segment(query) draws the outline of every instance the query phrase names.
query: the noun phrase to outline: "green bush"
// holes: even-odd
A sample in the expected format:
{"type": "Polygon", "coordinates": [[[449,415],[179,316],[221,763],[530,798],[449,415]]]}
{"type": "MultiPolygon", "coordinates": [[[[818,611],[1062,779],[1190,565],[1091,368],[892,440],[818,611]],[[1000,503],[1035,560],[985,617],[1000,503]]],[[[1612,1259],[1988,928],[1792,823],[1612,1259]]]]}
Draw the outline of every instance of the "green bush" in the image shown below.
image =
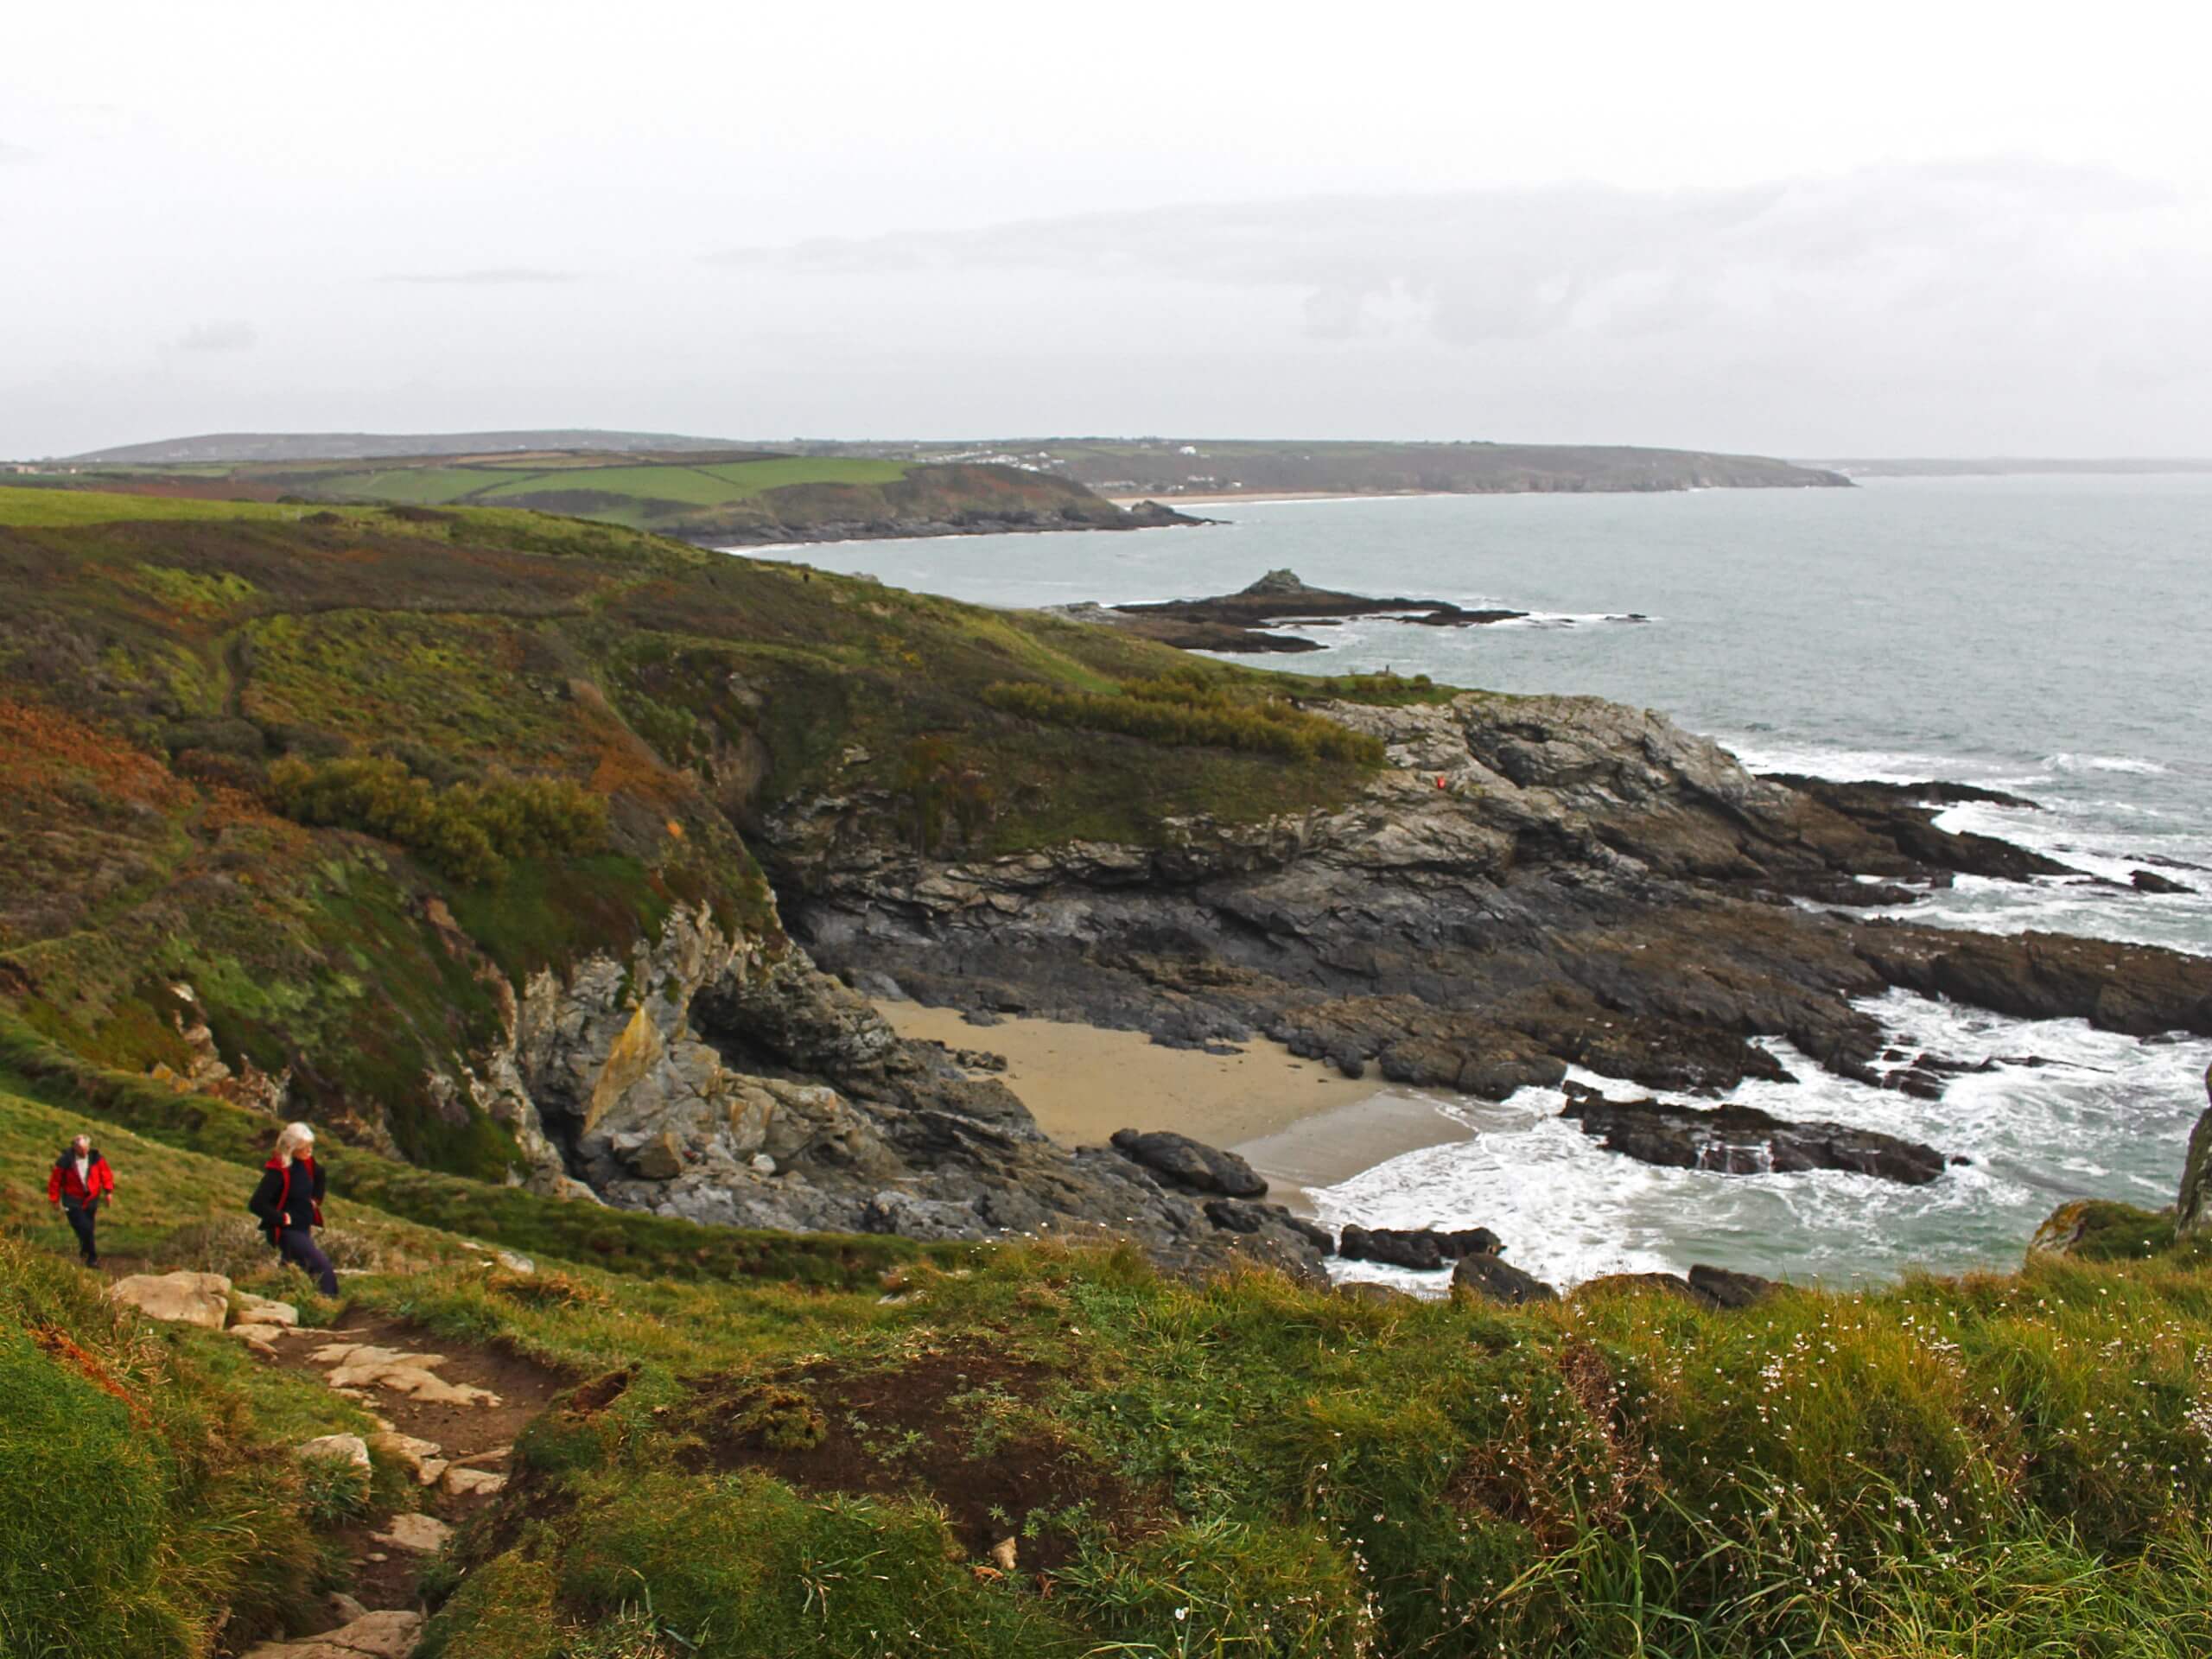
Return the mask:
{"type": "Polygon", "coordinates": [[[995,709],[1051,724],[1127,735],[1173,747],[1208,747],[1268,754],[1289,760],[1331,760],[1379,767],[1386,757],[1380,741],[1297,708],[1290,701],[1251,687],[1205,678],[1196,672],[1124,682],[1113,695],[1073,690],[1032,682],[999,683],[985,688],[982,699],[995,709]]]}
{"type": "Polygon", "coordinates": [[[443,874],[466,886],[494,882],[505,876],[509,859],[594,852],[606,842],[606,801],[570,780],[543,778],[504,779],[436,787],[387,756],[342,758],[318,762],[289,754],[270,768],[270,791],[280,810],[303,824],[343,827],[374,835],[416,852],[443,874]]]}

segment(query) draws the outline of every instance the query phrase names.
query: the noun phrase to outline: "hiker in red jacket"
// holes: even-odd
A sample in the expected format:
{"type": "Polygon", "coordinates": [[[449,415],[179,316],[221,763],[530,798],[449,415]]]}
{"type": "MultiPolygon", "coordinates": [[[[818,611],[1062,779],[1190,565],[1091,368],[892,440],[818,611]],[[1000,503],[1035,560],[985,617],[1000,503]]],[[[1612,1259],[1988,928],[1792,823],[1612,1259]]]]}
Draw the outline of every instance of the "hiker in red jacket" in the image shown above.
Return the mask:
{"type": "Polygon", "coordinates": [[[114,1183],[111,1168],[87,1134],[79,1134],[57,1160],[48,1176],[48,1202],[62,1211],[75,1233],[85,1266],[96,1268],[99,1264],[95,1234],[97,1212],[102,1202],[113,1203],[114,1183]]]}
{"type": "Polygon", "coordinates": [[[326,1177],[313,1158],[314,1132],[305,1122],[293,1122],[281,1131],[258,1188],[247,1204],[284,1260],[297,1263],[315,1282],[324,1296],[335,1296],[338,1289],[333,1266],[314,1240],[312,1230],[323,1224],[320,1202],[325,1192],[326,1177]]]}

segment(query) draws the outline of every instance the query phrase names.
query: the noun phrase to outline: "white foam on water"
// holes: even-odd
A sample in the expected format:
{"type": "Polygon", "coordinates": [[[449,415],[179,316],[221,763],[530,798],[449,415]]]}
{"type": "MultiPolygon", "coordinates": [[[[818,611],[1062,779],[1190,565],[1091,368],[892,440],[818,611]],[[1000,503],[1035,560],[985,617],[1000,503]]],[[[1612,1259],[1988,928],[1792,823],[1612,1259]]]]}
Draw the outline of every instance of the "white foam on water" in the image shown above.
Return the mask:
{"type": "Polygon", "coordinates": [[[1916,783],[1939,778],[1963,782],[1986,768],[1952,756],[1905,750],[1875,748],[1849,748],[1762,741],[1759,737],[1721,734],[1715,739],[1747,768],[1757,772],[1785,772],[1846,781],[1916,783]]]}
{"type": "Polygon", "coordinates": [[[2139,757],[2059,752],[2044,756],[2040,764],[2048,768],[2063,772],[2089,771],[2146,775],[2165,775],[2171,769],[2163,764],[2139,757]]]}
{"type": "MultiPolygon", "coordinates": [[[[1889,1280],[1916,1266],[1942,1273],[2016,1264],[2037,1224],[2069,1197],[2107,1197],[2153,1208],[2171,1201],[2188,1132],[2204,1103],[2201,1079],[2212,1043],[2145,1044],[2073,1020],[2024,1022],[1898,991],[1862,1002],[1908,1057],[1923,1051],[1971,1064],[2005,1056],[2044,1060],[1955,1077],[1937,1102],[1831,1077],[1780,1040],[1768,1044],[1797,1081],[1746,1083],[1725,1097],[1799,1121],[1827,1119],[1919,1140],[1974,1160],[1919,1188],[1836,1171],[1745,1176],[1655,1167],[1607,1151],[1558,1114],[1566,1096],[1557,1089],[1523,1089],[1501,1105],[1467,1101],[1452,1111],[1469,1128],[1468,1139],[1406,1154],[1311,1196],[1326,1225],[1489,1227],[1506,1242],[1508,1261],[1561,1287],[1611,1272],[1684,1271],[1695,1262],[1838,1284],[1889,1280]]],[[[1336,1262],[1338,1278],[1380,1281],[1441,1295],[1449,1276],[1336,1262]]],[[[1650,1092],[1579,1071],[1570,1075],[1622,1099],[1650,1092]]]]}

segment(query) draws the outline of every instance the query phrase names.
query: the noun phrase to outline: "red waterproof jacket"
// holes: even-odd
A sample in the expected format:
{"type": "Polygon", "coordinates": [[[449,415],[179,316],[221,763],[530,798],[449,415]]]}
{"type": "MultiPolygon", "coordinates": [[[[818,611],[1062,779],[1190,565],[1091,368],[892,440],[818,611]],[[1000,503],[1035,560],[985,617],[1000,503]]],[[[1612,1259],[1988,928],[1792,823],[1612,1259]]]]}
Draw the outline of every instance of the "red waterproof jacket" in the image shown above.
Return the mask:
{"type": "Polygon", "coordinates": [[[114,1184],[111,1169],[99,1151],[95,1147],[87,1154],[86,1175],[79,1177],[74,1152],[66,1150],[49,1173],[48,1202],[61,1202],[73,1207],[88,1207],[113,1192],[114,1184]]]}
{"type": "Polygon", "coordinates": [[[288,1165],[272,1155],[264,1166],[264,1173],[256,1193],[248,1200],[248,1208],[258,1217],[272,1242],[284,1230],[324,1225],[319,1201],[325,1192],[326,1176],[310,1156],[296,1157],[288,1165]]]}

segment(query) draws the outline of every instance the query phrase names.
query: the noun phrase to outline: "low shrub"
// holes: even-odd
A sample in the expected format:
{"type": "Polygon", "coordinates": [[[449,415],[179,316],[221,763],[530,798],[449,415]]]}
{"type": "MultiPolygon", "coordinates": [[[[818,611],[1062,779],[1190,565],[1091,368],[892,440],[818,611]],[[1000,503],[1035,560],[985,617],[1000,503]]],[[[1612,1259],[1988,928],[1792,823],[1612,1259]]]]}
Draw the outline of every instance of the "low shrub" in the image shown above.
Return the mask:
{"type": "Polygon", "coordinates": [[[1382,741],[1298,708],[1287,699],[1243,683],[1213,681],[1194,674],[1124,682],[1113,695],[1069,690],[1032,682],[997,683],[984,689],[983,702],[1000,711],[1052,724],[1126,735],[1175,747],[1207,747],[1268,754],[1290,760],[1331,760],[1379,767],[1385,760],[1382,741]]]}
{"type": "Polygon", "coordinates": [[[270,768],[270,790],[277,808],[301,823],[348,828],[397,842],[464,886],[493,883],[503,878],[512,858],[589,854],[606,844],[607,802],[571,780],[546,778],[501,779],[437,787],[390,757],[353,757],[316,761],[289,754],[270,768]]]}

